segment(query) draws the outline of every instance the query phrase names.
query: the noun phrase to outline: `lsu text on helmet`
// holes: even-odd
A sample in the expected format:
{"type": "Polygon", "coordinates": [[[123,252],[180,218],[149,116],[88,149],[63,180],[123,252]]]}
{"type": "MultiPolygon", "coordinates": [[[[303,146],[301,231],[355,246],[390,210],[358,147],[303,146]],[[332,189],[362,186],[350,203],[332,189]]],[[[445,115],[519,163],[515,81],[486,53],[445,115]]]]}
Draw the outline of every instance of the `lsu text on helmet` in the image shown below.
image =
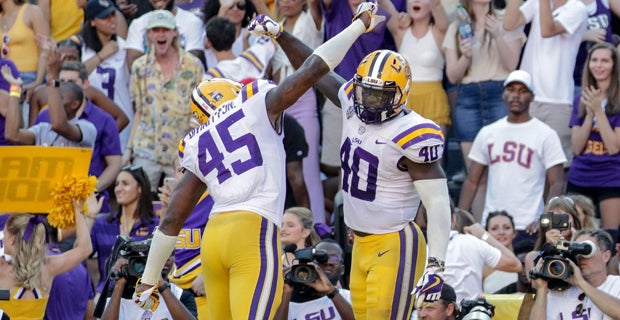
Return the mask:
{"type": "Polygon", "coordinates": [[[192,114],[199,124],[203,124],[207,122],[210,116],[214,113],[215,109],[227,102],[236,98],[242,88],[241,84],[227,79],[219,78],[213,78],[202,82],[195,88],[193,89],[190,100],[190,103],[192,114]]]}
{"type": "Polygon", "coordinates": [[[354,76],[354,108],[359,119],[366,124],[374,124],[383,122],[391,119],[400,113],[406,103],[410,84],[411,73],[409,65],[405,58],[393,51],[387,50],[379,50],[371,53],[365,57],[359,65],[354,76]]]}

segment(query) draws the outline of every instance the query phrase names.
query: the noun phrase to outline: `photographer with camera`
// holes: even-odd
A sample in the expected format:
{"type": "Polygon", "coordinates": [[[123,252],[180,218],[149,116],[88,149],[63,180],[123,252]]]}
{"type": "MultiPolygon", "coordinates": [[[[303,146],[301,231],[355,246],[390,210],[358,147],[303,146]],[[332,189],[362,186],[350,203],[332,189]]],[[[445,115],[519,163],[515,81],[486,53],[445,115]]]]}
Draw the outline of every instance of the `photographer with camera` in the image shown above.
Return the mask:
{"type": "Polygon", "coordinates": [[[612,242],[611,236],[605,231],[601,229],[584,229],[576,233],[574,242],[560,241],[557,245],[546,244],[543,248],[540,259],[536,262],[536,266],[531,275],[537,288],[535,301],[530,314],[531,320],[548,319],[620,319],[620,276],[607,275],[606,266],[610,259],[612,242]],[[569,286],[551,290],[548,285],[559,280],[565,281],[569,286]],[[565,268],[567,272],[560,272],[565,268]]]}
{"type": "MultiPolygon", "coordinates": [[[[343,257],[343,250],[337,243],[324,239],[313,248],[307,248],[294,251],[296,263],[290,268],[284,271],[285,282],[281,306],[276,310],[275,320],[317,318],[328,319],[355,319],[350,302],[350,291],[340,287],[339,281],[344,273],[343,257]]],[[[290,251],[293,247],[287,246],[284,251],[290,251]]]]}
{"type": "Polygon", "coordinates": [[[190,291],[184,290],[172,283],[168,283],[168,275],[173,267],[174,263],[174,253],[167,260],[161,273],[158,290],[159,294],[163,299],[153,311],[140,308],[132,299],[134,287],[138,277],[136,274],[142,271],[146,262],[146,254],[141,260],[137,261],[131,258],[119,257],[116,261],[110,272],[116,279],[112,295],[108,300],[106,308],[100,320],[125,319],[196,319],[197,313],[194,296],[190,291]]]}

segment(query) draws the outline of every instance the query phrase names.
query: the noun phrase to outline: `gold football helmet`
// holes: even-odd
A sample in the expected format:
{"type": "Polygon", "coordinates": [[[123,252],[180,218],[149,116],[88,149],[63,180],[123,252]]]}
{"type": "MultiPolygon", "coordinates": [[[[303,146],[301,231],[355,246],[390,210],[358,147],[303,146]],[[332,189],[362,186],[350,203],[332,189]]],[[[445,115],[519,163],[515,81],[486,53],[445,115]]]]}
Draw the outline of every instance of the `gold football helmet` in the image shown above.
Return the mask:
{"type": "Polygon", "coordinates": [[[393,51],[387,50],[379,50],[371,53],[365,57],[359,65],[354,76],[354,108],[359,119],[363,122],[369,124],[374,124],[386,121],[396,116],[403,108],[406,103],[410,84],[411,73],[409,65],[405,58],[393,51]]]}
{"type": "Polygon", "coordinates": [[[215,111],[215,109],[227,102],[236,98],[242,88],[241,84],[227,79],[219,78],[213,78],[202,82],[195,88],[193,89],[190,100],[190,103],[192,114],[199,124],[203,124],[207,122],[209,118],[215,111]]]}

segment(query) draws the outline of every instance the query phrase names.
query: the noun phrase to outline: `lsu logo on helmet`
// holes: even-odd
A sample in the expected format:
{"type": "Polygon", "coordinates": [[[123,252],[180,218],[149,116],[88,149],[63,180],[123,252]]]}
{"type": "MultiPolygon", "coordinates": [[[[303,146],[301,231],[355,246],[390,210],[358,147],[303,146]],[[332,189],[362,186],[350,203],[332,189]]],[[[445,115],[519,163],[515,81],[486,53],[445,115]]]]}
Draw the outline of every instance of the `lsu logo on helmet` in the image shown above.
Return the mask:
{"type": "Polygon", "coordinates": [[[239,93],[243,85],[227,79],[219,78],[213,78],[202,82],[191,92],[190,105],[192,114],[199,124],[203,124],[207,122],[209,118],[216,111],[214,110],[229,101],[235,99],[239,93]]]}
{"type": "Polygon", "coordinates": [[[369,124],[374,124],[383,122],[391,119],[400,113],[406,103],[410,85],[411,73],[409,65],[405,58],[393,51],[387,50],[379,50],[371,53],[365,57],[359,65],[354,76],[354,108],[357,115],[362,122],[369,124]]]}

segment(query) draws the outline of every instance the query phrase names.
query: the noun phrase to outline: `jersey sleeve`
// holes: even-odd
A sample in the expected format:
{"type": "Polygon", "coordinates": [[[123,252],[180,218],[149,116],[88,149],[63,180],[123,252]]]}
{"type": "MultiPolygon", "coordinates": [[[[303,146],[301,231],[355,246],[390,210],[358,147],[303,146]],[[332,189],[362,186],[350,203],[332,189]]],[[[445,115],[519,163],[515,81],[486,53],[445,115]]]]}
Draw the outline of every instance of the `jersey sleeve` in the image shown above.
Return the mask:
{"type": "Polygon", "coordinates": [[[268,63],[274,54],[276,49],[273,43],[269,38],[265,37],[261,37],[250,48],[243,53],[240,57],[245,63],[244,71],[246,71],[249,75],[248,77],[260,78],[263,76],[265,68],[268,63]]]}
{"type": "Polygon", "coordinates": [[[445,141],[440,127],[436,124],[428,120],[425,122],[419,123],[412,126],[405,126],[392,140],[396,147],[401,149],[404,156],[416,163],[431,163],[441,159],[443,154],[445,141]]]}
{"type": "Polygon", "coordinates": [[[198,161],[199,143],[198,145],[200,133],[206,129],[204,125],[194,129],[189,133],[180,141],[179,146],[179,150],[180,166],[186,170],[191,172],[202,181],[205,182],[205,177],[201,173],[198,161]]]}

